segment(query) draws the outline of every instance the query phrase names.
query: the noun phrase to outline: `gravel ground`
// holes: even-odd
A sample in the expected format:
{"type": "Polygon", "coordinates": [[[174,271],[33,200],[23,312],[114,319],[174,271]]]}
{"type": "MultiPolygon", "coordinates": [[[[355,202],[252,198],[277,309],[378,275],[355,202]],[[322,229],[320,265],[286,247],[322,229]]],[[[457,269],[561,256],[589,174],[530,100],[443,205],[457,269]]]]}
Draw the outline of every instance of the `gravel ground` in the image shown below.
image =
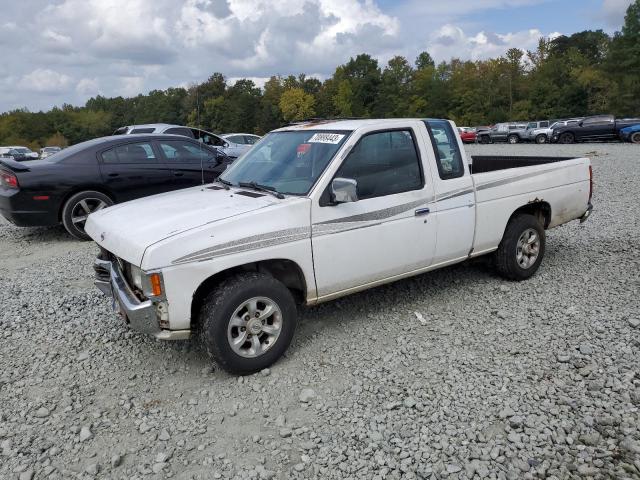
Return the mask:
{"type": "Polygon", "coordinates": [[[574,222],[549,232],[546,257],[536,277],[523,283],[508,283],[497,277],[483,260],[456,266],[345,298],[306,311],[289,354],[269,370],[244,378],[231,377],[213,366],[195,342],[162,343],[127,330],[110,311],[108,301],[92,286],[92,267],[96,246],[71,240],[62,229],[20,229],[0,222],[0,479],[129,478],[253,478],[390,479],[551,478],[640,478],[640,338],[638,253],[640,172],[637,145],[596,145],[566,146],[472,146],[469,153],[592,156],[595,175],[594,215],[584,226],[574,222]]]}

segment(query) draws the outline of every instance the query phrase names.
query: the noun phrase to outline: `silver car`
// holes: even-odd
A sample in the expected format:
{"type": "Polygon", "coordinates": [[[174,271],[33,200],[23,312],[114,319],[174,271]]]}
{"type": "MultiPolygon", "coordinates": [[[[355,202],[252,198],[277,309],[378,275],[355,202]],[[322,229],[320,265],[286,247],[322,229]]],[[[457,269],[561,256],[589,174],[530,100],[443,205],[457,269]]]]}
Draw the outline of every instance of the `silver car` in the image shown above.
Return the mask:
{"type": "Polygon", "coordinates": [[[580,118],[572,119],[558,121],[545,128],[541,128],[533,129],[528,131],[529,141],[539,144],[549,143],[551,138],[552,133],[554,128],[556,128],[577,123],[583,119],[580,118]]]}
{"type": "Polygon", "coordinates": [[[261,137],[257,135],[242,133],[229,133],[221,136],[229,145],[227,148],[231,153],[224,152],[231,157],[239,157],[251,148],[261,137]]]}
{"type": "Polygon", "coordinates": [[[28,161],[29,160],[38,159],[39,157],[38,153],[34,152],[28,148],[23,146],[8,146],[7,148],[14,150],[19,153],[24,155],[28,161]]]}

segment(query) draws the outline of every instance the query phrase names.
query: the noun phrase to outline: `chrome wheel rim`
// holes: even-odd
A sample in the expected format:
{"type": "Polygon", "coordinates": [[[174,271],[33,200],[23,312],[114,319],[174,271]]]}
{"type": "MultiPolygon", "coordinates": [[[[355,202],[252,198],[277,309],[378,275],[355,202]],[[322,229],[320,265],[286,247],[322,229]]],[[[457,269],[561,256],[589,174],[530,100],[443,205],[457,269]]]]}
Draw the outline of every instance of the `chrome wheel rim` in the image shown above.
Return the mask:
{"type": "Polygon", "coordinates": [[[509,139],[509,143],[513,144],[517,143],[517,141],[516,137],[510,137],[509,139]]]}
{"type": "Polygon", "coordinates": [[[75,204],[71,212],[71,219],[73,224],[78,227],[84,228],[88,215],[104,208],[108,206],[106,202],[97,198],[86,198],[75,204]]]}
{"type": "Polygon", "coordinates": [[[540,237],[537,231],[531,228],[529,228],[522,233],[517,243],[516,250],[516,259],[519,266],[524,269],[529,269],[534,265],[538,258],[540,251],[541,242],[540,237]]]}
{"type": "Polygon", "coordinates": [[[227,336],[230,347],[238,355],[248,358],[254,358],[262,355],[272,348],[282,331],[283,319],[281,310],[275,301],[266,297],[254,297],[245,301],[235,310],[230,319],[227,330],[227,336]]]}

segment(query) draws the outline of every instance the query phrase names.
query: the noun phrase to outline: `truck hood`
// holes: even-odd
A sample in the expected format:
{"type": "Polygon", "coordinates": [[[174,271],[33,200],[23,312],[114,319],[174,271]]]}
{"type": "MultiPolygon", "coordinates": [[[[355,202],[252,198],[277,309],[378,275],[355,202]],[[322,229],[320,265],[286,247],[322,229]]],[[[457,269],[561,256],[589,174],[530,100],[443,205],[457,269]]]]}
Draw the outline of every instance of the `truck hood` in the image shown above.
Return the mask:
{"type": "Polygon", "coordinates": [[[152,196],[116,205],[90,215],[85,226],[86,233],[103,248],[128,262],[140,266],[146,249],[151,245],[192,229],[268,207],[288,200],[279,200],[268,194],[263,195],[253,191],[245,191],[238,189],[225,190],[217,186],[207,185],[152,196]]]}

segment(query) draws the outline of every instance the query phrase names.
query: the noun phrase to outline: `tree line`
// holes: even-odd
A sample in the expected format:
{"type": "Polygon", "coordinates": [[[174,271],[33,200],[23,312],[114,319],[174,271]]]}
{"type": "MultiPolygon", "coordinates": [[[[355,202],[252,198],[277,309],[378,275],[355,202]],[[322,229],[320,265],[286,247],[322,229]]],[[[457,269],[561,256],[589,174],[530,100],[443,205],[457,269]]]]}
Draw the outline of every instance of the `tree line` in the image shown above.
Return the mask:
{"type": "Polygon", "coordinates": [[[503,121],[563,118],[608,113],[620,116],[640,116],[640,0],[636,0],[628,8],[622,29],[611,36],[601,30],[589,30],[552,39],[541,38],[535,50],[525,52],[514,47],[498,58],[478,61],[453,60],[436,64],[428,52],[421,53],[413,63],[401,56],[392,57],[382,68],[376,59],[364,53],[337,67],[332,76],[323,81],[303,74],[296,76],[272,76],[261,89],[252,81],[245,78],[230,85],[222,73],[215,73],[204,82],[188,87],[153,91],[130,98],[97,96],[88,100],[83,107],[67,105],[44,112],[30,112],[24,109],[0,114],[0,145],[63,146],[110,134],[117,128],[125,125],[162,122],[192,125],[217,133],[234,132],[264,133],[292,121],[315,117],[431,117],[452,119],[459,125],[488,125],[503,121]]]}

